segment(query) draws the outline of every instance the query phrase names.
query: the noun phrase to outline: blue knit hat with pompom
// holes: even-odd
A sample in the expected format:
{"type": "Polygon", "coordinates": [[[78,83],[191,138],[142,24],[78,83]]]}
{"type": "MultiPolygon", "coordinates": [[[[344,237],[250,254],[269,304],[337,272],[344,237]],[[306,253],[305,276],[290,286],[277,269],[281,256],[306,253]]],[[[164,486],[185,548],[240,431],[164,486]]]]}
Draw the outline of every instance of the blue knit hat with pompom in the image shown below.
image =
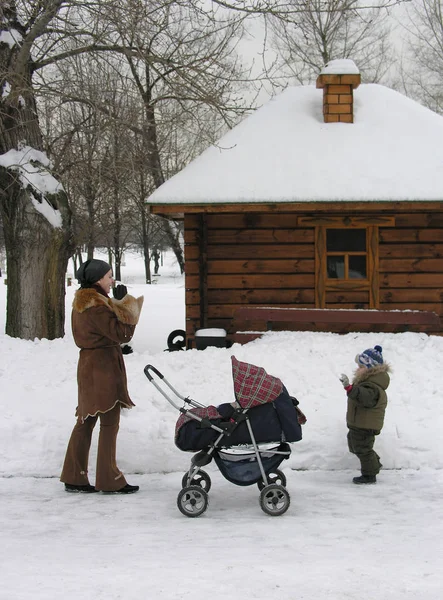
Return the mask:
{"type": "Polygon", "coordinates": [[[363,352],[355,357],[355,361],[359,366],[368,368],[372,368],[383,364],[382,347],[377,345],[373,348],[367,349],[363,352]]]}

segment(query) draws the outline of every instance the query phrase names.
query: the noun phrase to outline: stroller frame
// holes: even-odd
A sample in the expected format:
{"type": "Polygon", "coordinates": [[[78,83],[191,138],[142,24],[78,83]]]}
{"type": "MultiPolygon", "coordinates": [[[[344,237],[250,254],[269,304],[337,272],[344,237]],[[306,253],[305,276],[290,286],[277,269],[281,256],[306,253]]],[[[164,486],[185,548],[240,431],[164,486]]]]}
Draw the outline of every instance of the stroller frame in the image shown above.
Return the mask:
{"type": "Polygon", "coordinates": [[[289,444],[282,442],[276,447],[262,447],[257,443],[248,414],[248,408],[236,408],[230,421],[216,425],[206,418],[202,418],[192,412],[189,408],[206,408],[206,406],[188,396],[184,396],[176,390],[158,369],[149,364],[143,369],[146,377],[174,408],[191,419],[200,423],[201,427],[214,429],[219,435],[207,449],[196,452],[192,458],[190,467],[182,480],[182,489],[177,498],[177,505],[181,513],[189,517],[198,517],[206,511],[209,501],[208,495],[211,485],[211,478],[201,467],[210,463],[214,457],[223,476],[235,485],[246,486],[256,483],[260,491],[259,503],[262,511],[271,516],[280,516],[288,510],[290,503],[290,496],[285,487],[286,479],[284,473],[277,468],[283,460],[289,458],[291,451],[289,444]],[[238,453],[229,449],[220,448],[223,439],[227,439],[241,422],[245,422],[250,438],[253,452],[238,453]],[[242,470],[242,461],[246,464],[247,476],[241,480],[231,477],[225,468],[234,459],[242,470]],[[255,460],[258,467],[251,475],[249,471],[251,465],[255,460]],[[167,393],[167,387],[175,397],[181,400],[181,404],[167,393]]]}

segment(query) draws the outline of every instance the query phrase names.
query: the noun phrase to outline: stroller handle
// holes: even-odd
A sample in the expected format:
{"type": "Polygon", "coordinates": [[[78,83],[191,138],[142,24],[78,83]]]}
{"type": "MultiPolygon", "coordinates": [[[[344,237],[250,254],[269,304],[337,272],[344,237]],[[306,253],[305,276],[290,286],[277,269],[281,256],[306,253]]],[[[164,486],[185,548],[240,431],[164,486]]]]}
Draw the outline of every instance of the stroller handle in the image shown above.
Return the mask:
{"type": "Polygon", "coordinates": [[[153,381],[153,377],[150,373],[151,369],[160,379],[164,379],[164,375],[156,368],[152,365],[149,364],[145,366],[144,371],[145,374],[149,381],[153,381]]]}
{"type": "Polygon", "coordinates": [[[152,365],[149,364],[144,367],[144,373],[148,379],[167,400],[175,408],[181,411],[185,410],[167,393],[166,388],[169,388],[175,397],[194,407],[205,407],[201,403],[184,396],[177,391],[169,382],[159,370],[152,365]],[[151,373],[151,371],[162,381],[160,386],[151,373]]]}

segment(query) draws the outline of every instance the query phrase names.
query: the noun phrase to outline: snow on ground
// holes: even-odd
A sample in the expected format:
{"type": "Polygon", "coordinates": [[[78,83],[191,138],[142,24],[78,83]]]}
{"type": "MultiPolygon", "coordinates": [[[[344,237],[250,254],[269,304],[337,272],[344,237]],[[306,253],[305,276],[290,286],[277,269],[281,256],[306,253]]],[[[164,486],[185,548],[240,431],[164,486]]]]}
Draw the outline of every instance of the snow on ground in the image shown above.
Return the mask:
{"type": "MultiPolygon", "coordinates": [[[[5,288],[0,278],[0,380],[2,415],[0,422],[0,530],[2,534],[0,600],[83,599],[87,600],[150,599],[186,600],[200,596],[220,600],[226,597],[266,600],[276,597],[310,600],[440,600],[442,587],[443,531],[441,512],[443,454],[440,441],[443,422],[441,403],[443,338],[418,334],[354,334],[272,333],[250,344],[224,349],[209,348],[204,351],[164,352],[169,331],[184,328],[184,283],[170,254],[166,256],[155,285],[143,285],[142,257],[128,256],[122,277],[132,294],[146,296],[142,317],[133,340],[134,353],[126,357],[130,394],[137,406],[122,418],[118,444],[118,462],[130,483],[141,485],[138,494],[127,496],[66,494],[58,479],[68,438],[74,422],[76,391],[75,371],[78,353],[69,329],[69,311],[76,285],[67,288],[67,332],[64,340],[21,341],[4,336],[5,288]],[[180,514],[175,503],[192,454],[180,452],[173,444],[174,427],[178,414],[148,381],[142,372],[145,364],[154,364],[180,392],[208,405],[233,400],[229,355],[266,367],[268,372],[281,378],[308,417],[303,440],[293,445],[292,457],[282,464],[292,502],[286,515],[271,518],[261,511],[257,486],[241,487],[228,483],[212,463],[205,468],[212,480],[208,511],[196,520],[180,514]],[[384,465],[376,486],[360,487],[350,483],[357,471],[357,460],[346,451],[345,396],[338,377],[342,371],[352,375],[354,354],[379,342],[393,370],[385,428],[375,444],[384,465]]],[[[93,483],[96,436],[91,450],[90,475],[93,483]]]]}

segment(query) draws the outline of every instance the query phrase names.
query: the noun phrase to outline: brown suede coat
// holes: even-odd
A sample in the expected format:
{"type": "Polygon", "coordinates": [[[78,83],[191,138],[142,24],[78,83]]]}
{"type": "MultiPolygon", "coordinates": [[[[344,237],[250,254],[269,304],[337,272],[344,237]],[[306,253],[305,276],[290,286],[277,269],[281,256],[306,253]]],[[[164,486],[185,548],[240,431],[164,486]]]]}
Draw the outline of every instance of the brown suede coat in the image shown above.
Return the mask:
{"type": "Polygon", "coordinates": [[[130,408],[134,405],[128,394],[125,366],[120,344],[131,341],[142,308],[143,297],[135,298],[127,294],[122,300],[115,300],[101,294],[94,288],[80,288],[75,294],[72,313],[72,328],[74,340],[80,351],[77,374],[78,386],[78,401],[77,414],[83,421],[86,417],[109,411],[119,402],[125,407],[130,408]]]}

